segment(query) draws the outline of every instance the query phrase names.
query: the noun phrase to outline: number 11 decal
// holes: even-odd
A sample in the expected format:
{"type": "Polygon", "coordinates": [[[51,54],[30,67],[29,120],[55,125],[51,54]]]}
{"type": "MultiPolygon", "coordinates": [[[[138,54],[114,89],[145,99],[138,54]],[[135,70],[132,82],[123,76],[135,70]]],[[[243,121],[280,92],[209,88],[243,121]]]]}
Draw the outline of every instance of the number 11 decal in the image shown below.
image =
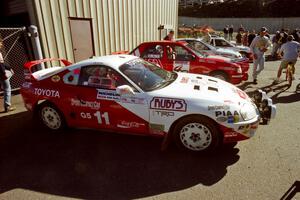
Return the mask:
{"type": "Polygon", "coordinates": [[[94,113],[94,116],[97,117],[98,124],[102,124],[103,122],[103,118],[105,123],[107,125],[111,124],[110,123],[108,113],[109,112],[104,112],[102,115],[100,111],[96,111],[98,112],[94,113]]]}

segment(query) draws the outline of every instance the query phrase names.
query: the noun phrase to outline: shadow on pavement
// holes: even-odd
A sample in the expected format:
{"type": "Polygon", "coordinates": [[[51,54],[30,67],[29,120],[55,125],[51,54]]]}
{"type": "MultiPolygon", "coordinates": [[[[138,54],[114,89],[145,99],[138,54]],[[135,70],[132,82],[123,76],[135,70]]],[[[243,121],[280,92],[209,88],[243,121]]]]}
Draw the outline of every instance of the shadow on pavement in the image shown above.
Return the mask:
{"type": "Polygon", "coordinates": [[[87,199],[129,199],[145,197],[185,189],[200,184],[209,186],[218,182],[226,175],[228,166],[234,164],[239,160],[238,149],[232,148],[225,148],[215,155],[200,155],[181,152],[172,146],[164,152],[160,151],[161,139],[154,138],[105,133],[100,133],[96,131],[70,129],[65,131],[53,132],[40,128],[36,128],[28,112],[13,115],[0,118],[1,124],[1,132],[10,131],[7,135],[0,140],[0,194],[15,188],[21,188],[56,195],[87,199]]]}

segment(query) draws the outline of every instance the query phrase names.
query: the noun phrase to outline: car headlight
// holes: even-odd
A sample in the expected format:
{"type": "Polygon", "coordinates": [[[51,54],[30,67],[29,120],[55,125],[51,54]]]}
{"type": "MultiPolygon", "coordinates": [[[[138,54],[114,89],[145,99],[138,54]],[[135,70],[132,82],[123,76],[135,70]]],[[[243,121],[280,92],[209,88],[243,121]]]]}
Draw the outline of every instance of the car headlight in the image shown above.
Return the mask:
{"type": "Polygon", "coordinates": [[[259,113],[259,112],[257,108],[253,105],[249,103],[245,103],[240,110],[240,113],[242,117],[245,121],[253,119],[260,114],[259,113]]]}

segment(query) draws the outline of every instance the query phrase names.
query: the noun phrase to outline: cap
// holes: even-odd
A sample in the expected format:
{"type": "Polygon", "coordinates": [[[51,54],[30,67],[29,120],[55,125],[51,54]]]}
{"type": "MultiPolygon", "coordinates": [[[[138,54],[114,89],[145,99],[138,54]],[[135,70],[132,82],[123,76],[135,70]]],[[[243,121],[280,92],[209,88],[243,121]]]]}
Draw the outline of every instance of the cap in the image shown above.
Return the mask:
{"type": "Polygon", "coordinates": [[[293,35],[289,35],[287,38],[288,41],[290,41],[294,40],[294,36],[293,35]]]}
{"type": "Polygon", "coordinates": [[[260,30],[260,32],[267,32],[267,28],[266,27],[262,27],[260,30]]]}

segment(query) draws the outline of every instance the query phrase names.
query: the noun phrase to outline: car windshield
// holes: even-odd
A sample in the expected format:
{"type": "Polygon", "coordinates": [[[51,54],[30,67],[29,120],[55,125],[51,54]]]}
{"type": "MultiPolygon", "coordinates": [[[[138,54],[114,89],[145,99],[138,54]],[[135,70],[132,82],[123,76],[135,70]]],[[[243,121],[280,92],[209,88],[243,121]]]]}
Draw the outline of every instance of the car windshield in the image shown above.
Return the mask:
{"type": "Polygon", "coordinates": [[[122,73],[123,73],[132,81],[137,85],[144,91],[151,91],[163,88],[175,81],[178,75],[174,72],[170,72],[163,69],[159,67],[154,64],[148,62],[141,59],[135,59],[123,65],[119,68],[122,73]]]}
{"type": "Polygon", "coordinates": [[[207,55],[202,53],[201,51],[197,49],[192,45],[188,43],[187,42],[186,47],[189,47],[187,48],[191,49],[191,51],[195,54],[200,57],[207,57],[207,55]]]}

